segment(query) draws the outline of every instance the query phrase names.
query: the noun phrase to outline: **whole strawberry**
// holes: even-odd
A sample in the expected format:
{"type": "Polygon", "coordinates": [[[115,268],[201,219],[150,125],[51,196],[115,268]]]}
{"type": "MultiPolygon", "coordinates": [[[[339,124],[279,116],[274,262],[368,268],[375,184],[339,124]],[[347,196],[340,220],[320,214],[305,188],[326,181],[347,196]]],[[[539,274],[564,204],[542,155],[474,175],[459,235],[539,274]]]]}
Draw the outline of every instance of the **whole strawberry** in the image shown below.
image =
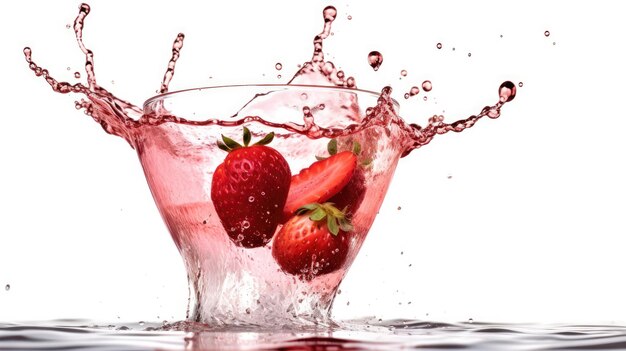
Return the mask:
{"type": "Polygon", "coordinates": [[[282,217],[283,209],[289,190],[291,175],[288,163],[280,153],[267,145],[273,140],[274,133],[269,134],[252,146],[248,146],[251,138],[250,131],[244,126],[244,146],[227,137],[222,136],[223,142],[218,141],[218,147],[228,153],[223,163],[218,166],[214,173],[211,186],[211,197],[218,216],[227,234],[236,245],[248,248],[252,248],[264,246],[271,240],[282,217]]]}
{"type": "Polygon", "coordinates": [[[275,237],[272,246],[272,254],[278,264],[285,273],[301,277],[306,280],[310,280],[318,276],[330,273],[342,268],[346,260],[350,244],[349,232],[353,230],[352,226],[344,214],[330,203],[313,203],[301,207],[296,214],[287,221],[275,237]]]}

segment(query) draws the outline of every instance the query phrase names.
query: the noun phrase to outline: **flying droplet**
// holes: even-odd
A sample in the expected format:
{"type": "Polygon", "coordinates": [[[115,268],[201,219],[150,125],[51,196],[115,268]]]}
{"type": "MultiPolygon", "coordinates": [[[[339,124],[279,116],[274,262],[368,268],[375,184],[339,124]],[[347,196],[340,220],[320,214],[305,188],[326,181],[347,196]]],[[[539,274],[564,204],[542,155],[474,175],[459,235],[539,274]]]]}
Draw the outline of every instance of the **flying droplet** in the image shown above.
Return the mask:
{"type": "Polygon", "coordinates": [[[250,314],[251,313],[251,309],[250,308],[246,308],[245,312],[247,313],[245,314],[250,314]]]}
{"type": "Polygon", "coordinates": [[[431,81],[427,80],[425,80],[422,84],[422,89],[426,92],[428,92],[432,90],[432,85],[431,81]]]}
{"type": "Polygon", "coordinates": [[[519,82],[518,85],[519,87],[523,87],[524,83],[523,82],[519,82]]]}
{"type": "Polygon", "coordinates": [[[70,29],[71,28],[71,24],[66,24],[65,28],[66,26],[66,29],[70,29]]]}
{"type": "Polygon", "coordinates": [[[331,6],[327,6],[323,11],[323,14],[325,22],[330,22],[335,20],[337,13],[337,11],[335,7],[331,6]]]}
{"type": "Polygon", "coordinates": [[[442,49],[442,43],[437,43],[436,45],[437,49],[442,49]]]}
{"type": "Polygon", "coordinates": [[[300,96],[301,100],[306,100],[308,99],[308,95],[306,93],[302,93],[300,96]]]}
{"type": "Polygon", "coordinates": [[[499,89],[499,95],[501,104],[502,103],[508,102],[514,99],[516,94],[516,89],[515,84],[514,84],[510,81],[506,81],[501,84],[501,85],[499,89]]]}
{"type": "Polygon", "coordinates": [[[81,76],[80,72],[75,72],[74,75],[75,78],[79,79],[81,76]]]}
{"type": "Polygon", "coordinates": [[[371,51],[368,55],[368,59],[369,65],[375,70],[373,71],[377,71],[381,65],[383,61],[383,57],[381,53],[377,51],[371,51]]]}
{"type": "Polygon", "coordinates": [[[352,20],[352,16],[350,15],[348,15],[347,18],[348,20],[352,20]]]}
{"type": "Polygon", "coordinates": [[[397,210],[401,210],[402,208],[403,207],[399,206],[398,205],[397,210]]]}
{"type": "Polygon", "coordinates": [[[423,99],[425,101],[427,101],[428,100],[427,96],[424,96],[423,99]]]}
{"type": "Polygon", "coordinates": [[[10,284],[6,284],[5,287],[5,291],[9,291],[11,288],[10,284]]]}
{"type": "Polygon", "coordinates": [[[405,93],[404,96],[405,99],[408,99],[410,97],[409,93],[405,93]]]}
{"type": "Polygon", "coordinates": [[[72,69],[68,66],[66,69],[69,71],[72,69]]]}
{"type": "Polygon", "coordinates": [[[409,92],[410,96],[413,96],[418,94],[420,90],[419,87],[415,86],[413,86],[410,90],[409,92]]]}
{"type": "Polygon", "coordinates": [[[471,57],[473,55],[470,53],[468,53],[468,57],[471,57]]]}
{"type": "Polygon", "coordinates": [[[280,70],[282,69],[282,65],[279,61],[279,63],[276,63],[275,66],[276,70],[280,70]]]}
{"type": "Polygon", "coordinates": [[[407,70],[401,70],[401,76],[406,77],[408,73],[407,70]]]}
{"type": "Polygon", "coordinates": [[[550,33],[547,29],[544,33],[545,38],[546,37],[549,37],[550,35],[550,33]]]}
{"type": "Polygon", "coordinates": [[[282,75],[278,74],[280,75],[277,75],[277,78],[280,79],[282,78],[282,75]]]}

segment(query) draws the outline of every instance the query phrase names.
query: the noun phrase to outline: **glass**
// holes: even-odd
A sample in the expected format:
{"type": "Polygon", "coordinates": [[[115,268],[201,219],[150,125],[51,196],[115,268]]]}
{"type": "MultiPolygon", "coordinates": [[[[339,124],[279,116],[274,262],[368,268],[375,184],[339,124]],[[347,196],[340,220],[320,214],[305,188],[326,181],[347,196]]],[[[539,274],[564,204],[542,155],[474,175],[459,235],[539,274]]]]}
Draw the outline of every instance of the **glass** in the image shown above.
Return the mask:
{"type": "MultiPolygon", "coordinates": [[[[144,122],[138,128],[144,129],[136,135],[135,145],[155,202],[184,261],[190,285],[189,320],[216,326],[248,325],[261,326],[302,325],[331,325],[330,312],[337,289],[362,245],[381,205],[397,163],[406,148],[400,123],[394,123],[399,105],[394,101],[374,117],[371,108],[380,105],[379,93],[331,87],[284,85],[247,85],[201,88],[163,94],[150,99],[144,103],[144,122]],[[314,266],[307,276],[287,273],[277,263],[271,252],[276,236],[264,246],[252,248],[243,247],[230,237],[212,202],[211,190],[214,172],[228,154],[217,146],[223,135],[242,143],[244,126],[249,129],[253,143],[273,132],[275,137],[268,146],[277,151],[287,160],[292,176],[321,159],[330,157],[329,151],[336,140],[338,153],[348,150],[357,155],[356,168],[362,172],[363,196],[349,214],[353,230],[346,233],[345,259],[336,270],[323,274],[314,274],[314,266]]],[[[284,226],[279,224],[276,233],[284,226]]]]}

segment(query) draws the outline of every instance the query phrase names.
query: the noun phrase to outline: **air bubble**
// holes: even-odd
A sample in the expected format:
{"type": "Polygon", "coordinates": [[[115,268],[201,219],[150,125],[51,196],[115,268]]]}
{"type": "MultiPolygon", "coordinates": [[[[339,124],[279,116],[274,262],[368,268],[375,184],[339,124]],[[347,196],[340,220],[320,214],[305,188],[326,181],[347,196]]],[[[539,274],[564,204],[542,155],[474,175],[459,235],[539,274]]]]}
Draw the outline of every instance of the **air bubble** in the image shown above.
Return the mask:
{"type": "Polygon", "coordinates": [[[368,61],[370,66],[376,71],[379,69],[383,61],[383,57],[381,53],[377,51],[371,51],[368,55],[368,61]]]}
{"type": "Polygon", "coordinates": [[[265,192],[261,192],[261,195],[265,196],[263,195],[267,194],[265,192]]]}
{"type": "Polygon", "coordinates": [[[254,196],[250,196],[248,199],[248,201],[252,203],[252,202],[256,201],[255,200],[254,196]]]}
{"type": "Polygon", "coordinates": [[[250,222],[246,220],[243,220],[241,224],[244,229],[246,229],[250,228],[250,222]]]}

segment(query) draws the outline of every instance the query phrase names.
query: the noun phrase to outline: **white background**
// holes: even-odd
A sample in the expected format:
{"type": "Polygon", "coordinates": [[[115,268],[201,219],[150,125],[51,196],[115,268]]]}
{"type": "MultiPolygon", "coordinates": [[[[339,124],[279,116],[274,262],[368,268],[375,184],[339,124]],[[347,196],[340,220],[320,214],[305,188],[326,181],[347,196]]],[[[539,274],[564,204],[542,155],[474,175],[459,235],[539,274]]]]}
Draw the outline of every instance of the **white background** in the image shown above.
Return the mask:
{"type": "MultiPolygon", "coordinates": [[[[626,323],[626,295],[624,246],[626,197],[624,162],[626,117],[623,106],[626,57],[623,38],[626,28],[618,2],[538,1],[517,2],[487,1],[385,1],[375,6],[356,1],[337,1],[338,17],[324,51],[333,62],[355,77],[360,88],[378,90],[391,83],[402,105],[401,114],[409,122],[424,123],[427,116],[444,111],[448,119],[467,116],[496,101],[498,85],[505,80],[525,83],[499,120],[484,120],[465,134],[443,136],[402,160],[379,216],[361,253],[345,282],[335,308],[337,317],[412,318],[451,321],[626,323]],[[435,85],[426,102],[420,97],[404,101],[403,93],[428,78],[435,85]],[[384,53],[384,62],[378,73],[367,67],[367,53],[373,49],[384,53]],[[400,80],[402,68],[409,74],[400,80]]],[[[156,210],[133,150],[123,140],[105,134],[95,122],[72,107],[76,96],[57,95],[27,68],[21,49],[31,45],[34,59],[60,79],[73,81],[73,71],[82,71],[83,58],[67,25],[73,22],[79,3],[66,0],[34,1],[5,4],[0,15],[1,50],[0,197],[0,321],[84,318],[114,323],[184,319],[187,291],[183,264],[156,210]]],[[[85,42],[95,53],[98,83],[138,105],[158,89],[177,32],[188,35],[171,89],[230,83],[285,82],[296,70],[296,65],[310,59],[312,37],[322,29],[322,9],[331,2],[254,2],[176,1],[165,5],[159,2],[94,0],[85,30],[85,42]],[[281,72],[274,70],[275,62],[284,64],[281,72]]]]}

